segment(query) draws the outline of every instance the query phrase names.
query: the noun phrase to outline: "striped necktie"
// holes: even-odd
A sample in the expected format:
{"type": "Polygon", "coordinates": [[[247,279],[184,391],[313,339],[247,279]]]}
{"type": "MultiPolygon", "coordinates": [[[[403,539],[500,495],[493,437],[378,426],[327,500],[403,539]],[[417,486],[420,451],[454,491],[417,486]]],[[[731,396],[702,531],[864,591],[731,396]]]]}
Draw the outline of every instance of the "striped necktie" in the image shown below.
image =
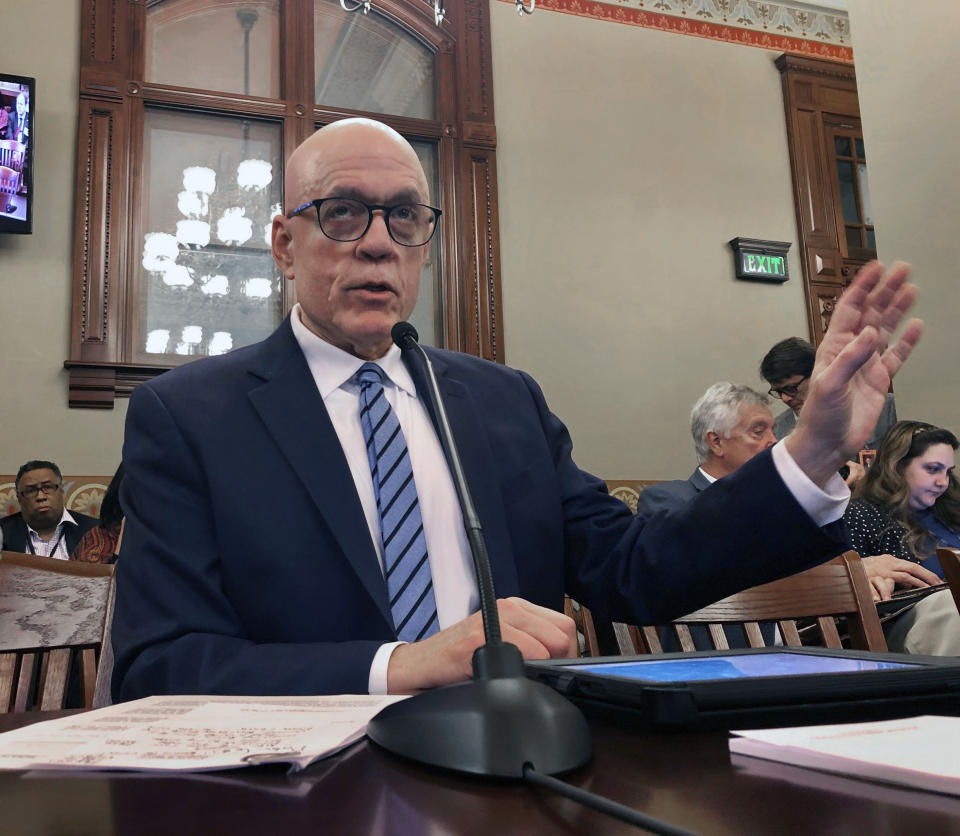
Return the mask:
{"type": "Polygon", "coordinates": [[[364,363],[353,378],[360,388],[360,415],[378,510],[388,592],[391,610],[398,639],[411,642],[425,638],[438,630],[437,612],[423,526],[410,458],[399,422],[384,393],[382,369],[374,363],[364,363]]]}

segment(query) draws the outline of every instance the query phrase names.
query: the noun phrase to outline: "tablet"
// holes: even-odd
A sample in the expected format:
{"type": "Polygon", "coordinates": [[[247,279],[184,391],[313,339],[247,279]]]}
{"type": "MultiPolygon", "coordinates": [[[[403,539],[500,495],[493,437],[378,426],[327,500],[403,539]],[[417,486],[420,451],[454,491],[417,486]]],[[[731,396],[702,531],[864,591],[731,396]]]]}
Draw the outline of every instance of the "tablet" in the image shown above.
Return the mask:
{"type": "Polygon", "coordinates": [[[527,675],[548,684],[585,707],[655,727],[692,728],[754,728],[777,725],[854,721],[916,715],[920,713],[960,714],[960,659],[833,649],[772,647],[768,648],[527,662],[527,675]]]}

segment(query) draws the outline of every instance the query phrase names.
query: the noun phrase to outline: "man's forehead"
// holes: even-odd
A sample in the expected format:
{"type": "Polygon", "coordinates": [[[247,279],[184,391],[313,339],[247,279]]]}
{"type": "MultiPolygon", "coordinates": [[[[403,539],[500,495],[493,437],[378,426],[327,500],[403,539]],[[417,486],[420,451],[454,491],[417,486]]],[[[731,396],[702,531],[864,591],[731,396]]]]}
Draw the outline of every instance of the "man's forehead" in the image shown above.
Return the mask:
{"type": "Polygon", "coordinates": [[[800,373],[796,373],[771,383],[771,385],[775,387],[780,386],[785,386],[794,385],[802,381],[806,376],[800,373]]]}
{"type": "Polygon", "coordinates": [[[21,484],[34,484],[42,482],[51,481],[57,482],[59,481],[54,471],[44,468],[26,471],[20,478],[21,484]]]}
{"type": "Polygon", "coordinates": [[[773,415],[769,408],[761,404],[742,403],[739,408],[738,415],[741,425],[747,425],[762,420],[766,420],[773,424],[773,415]]]}

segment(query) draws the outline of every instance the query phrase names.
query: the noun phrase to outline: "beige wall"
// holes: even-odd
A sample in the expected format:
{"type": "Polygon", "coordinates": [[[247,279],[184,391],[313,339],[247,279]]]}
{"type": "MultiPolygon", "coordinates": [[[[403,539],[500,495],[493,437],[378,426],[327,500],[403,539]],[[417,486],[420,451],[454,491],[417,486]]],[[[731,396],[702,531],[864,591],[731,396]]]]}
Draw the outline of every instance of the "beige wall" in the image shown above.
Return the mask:
{"type": "Polygon", "coordinates": [[[772,343],[788,335],[808,336],[796,234],[781,87],[774,52],[540,10],[520,20],[510,4],[491,2],[506,360],[532,373],[542,385],[552,408],[570,426],[578,465],[608,478],[686,478],[695,463],[689,431],[689,408],[710,383],[725,379],[760,387],[759,360],[772,343]],[[788,260],[791,279],[783,286],[734,280],[729,240],[737,235],[794,242],[788,260]]]}
{"type": "MultiPolygon", "coordinates": [[[[694,464],[686,425],[690,405],[710,382],[725,378],[760,386],[756,364],[766,348],[782,335],[808,333],[795,245],[789,257],[792,280],[783,286],[736,282],[727,239],[739,235],[796,241],[779,80],[771,52],[539,10],[521,20],[510,5],[491,0],[499,157],[502,257],[507,361],[536,375],[556,412],[570,424],[580,464],[608,477],[666,478],[686,475],[694,464]],[[586,201],[571,209],[572,196],[586,201]]],[[[36,206],[33,236],[0,236],[0,326],[3,337],[0,472],[9,472],[29,457],[54,457],[67,472],[111,473],[119,457],[126,399],[111,411],[68,410],[64,359],[68,353],[79,2],[0,0],[0,16],[18,21],[18,38],[4,40],[3,69],[38,77],[36,206]]],[[[922,287],[921,311],[931,327],[915,361],[897,384],[901,412],[960,427],[952,322],[960,293],[952,201],[960,176],[955,157],[959,85],[942,64],[917,66],[911,55],[952,55],[951,26],[925,26],[934,11],[959,17],[949,0],[931,0],[921,8],[885,1],[882,14],[871,14],[876,0],[850,0],[881,255],[911,259],[922,287]],[[936,96],[913,89],[927,77],[936,96]]]]}
{"type": "Polygon", "coordinates": [[[37,77],[34,156],[36,162],[33,234],[29,236],[0,235],[0,333],[2,341],[2,382],[0,402],[0,473],[11,473],[31,457],[55,460],[67,474],[111,474],[119,461],[126,401],[121,399],[113,411],[70,410],[67,406],[67,375],[62,365],[68,354],[71,295],[71,265],[77,96],[79,0],[0,0],[0,20],[17,25],[5,27],[0,54],[0,70],[37,77]]]}
{"type": "Polygon", "coordinates": [[[955,71],[956,37],[960,27],[960,9],[954,0],[928,0],[910,3],[887,0],[849,0],[862,120],[880,258],[910,262],[920,291],[918,314],[926,320],[926,334],[896,385],[899,417],[932,421],[960,433],[960,379],[958,315],[960,311],[960,236],[957,231],[957,202],[960,191],[960,79],[955,71]]]}

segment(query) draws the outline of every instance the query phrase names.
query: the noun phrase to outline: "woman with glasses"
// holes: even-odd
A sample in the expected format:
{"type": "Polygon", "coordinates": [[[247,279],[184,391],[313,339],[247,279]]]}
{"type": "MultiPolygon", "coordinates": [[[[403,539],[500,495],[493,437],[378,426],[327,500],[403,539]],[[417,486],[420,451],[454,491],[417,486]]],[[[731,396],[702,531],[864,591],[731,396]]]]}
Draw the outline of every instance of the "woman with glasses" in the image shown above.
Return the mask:
{"type": "MultiPolygon", "coordinates": [[[[853,547],[863,558],[876,601],[888,601],[897,589],[933,586],[943,583],[943,573],[936,556],[937,546],[960,547],[960,485],[955,474],[955,452],[960,445],[954,433],[923,422],[899,421],[884,436],[873,464],[855,490],[845,515],[853,547]]],[[[960,615],[948,590],[944,589],[922,598],[917,604],[884,623],[890,650],[937,655],[960,655],[960,615]]],[[[881,604],[881,610],[894,606],[881,604]]]]}

